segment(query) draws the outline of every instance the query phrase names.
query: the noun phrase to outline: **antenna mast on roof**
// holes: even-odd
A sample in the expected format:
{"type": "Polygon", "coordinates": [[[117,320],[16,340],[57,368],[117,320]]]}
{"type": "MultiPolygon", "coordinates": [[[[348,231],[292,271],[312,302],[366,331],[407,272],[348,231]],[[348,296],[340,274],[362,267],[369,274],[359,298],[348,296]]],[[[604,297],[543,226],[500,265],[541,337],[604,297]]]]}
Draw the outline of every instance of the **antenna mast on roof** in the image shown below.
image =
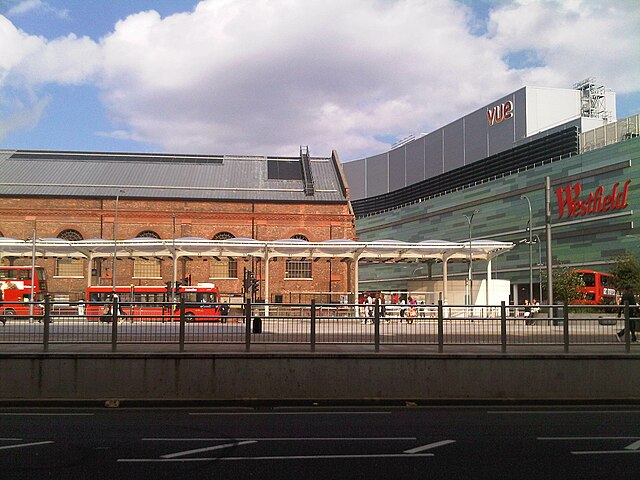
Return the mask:
{"type": "Polygon", "coordinates": [[[597,85],[594,77],[589,77],[573,85],[574,89],[579,90],[581,95],[581,116],[591,118],[600,118],[608,121],[610,114],[606,109],[605,88],[603,85],[597,85]]]}

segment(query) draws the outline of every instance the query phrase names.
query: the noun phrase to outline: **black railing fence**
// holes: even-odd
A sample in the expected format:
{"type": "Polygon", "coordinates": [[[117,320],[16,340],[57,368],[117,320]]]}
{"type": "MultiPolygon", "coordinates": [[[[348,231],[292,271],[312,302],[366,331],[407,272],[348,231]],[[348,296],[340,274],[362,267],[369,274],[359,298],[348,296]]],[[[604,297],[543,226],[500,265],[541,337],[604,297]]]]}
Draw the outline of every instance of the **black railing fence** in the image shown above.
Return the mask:
{"type": "Polygon", "coordinates": [[[496,351],[505,352],[525,346],[562,346],[566,352],[576,345],[598,346],[617,345],[629,353],[635,340],[635,319],[630,317],[630,306],[543,305],[539,306],[511,305],[475,306],[436,304],[427,305],[383,304],[304,303],[272,304],[246,302],[222,308],[223,304],[163,303],[91,302],[54,302],[47,296],[43,303],[20,303],[0,302],[0,344],[14,345],[25,344],[42,345],[45,352],[54,344],[84,345],[110,343],[112,351],[117,351],[119,345],[170,344],[182,352],[190,345],[236,344],[248,351],[255,345],[291,345],[306,346],[313,352],[318,345],[348,345],[369,346],[376,352],[387,346],[428,346],[443,353],[448,346],[492,346],[496,351]]]}

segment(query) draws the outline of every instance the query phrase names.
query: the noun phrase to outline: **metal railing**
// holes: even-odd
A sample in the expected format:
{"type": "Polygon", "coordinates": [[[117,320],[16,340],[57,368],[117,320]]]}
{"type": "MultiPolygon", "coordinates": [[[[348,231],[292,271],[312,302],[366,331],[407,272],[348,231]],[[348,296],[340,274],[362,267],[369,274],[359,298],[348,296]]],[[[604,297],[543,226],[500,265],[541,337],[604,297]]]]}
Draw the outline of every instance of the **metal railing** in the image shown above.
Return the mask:
{"type": "Polygon", "coordinates": [[[338,304],[300,303],[280,304],[248,303],[231,305],[228,315],[219,314],[219,304],[209,304],[209,314],[192,315],[193,308],[199,305],[184,302],[155,304],[105,302],[86,305],[82,302],[65,302],[64,308],[47,297],[43,303],[22,303],[18,309],[15,303],[0,302],[0,345],[42,345],[44,351],[57,344],[85,345],[98,344],[110,345],[114,353],[120,345],[166,344],[175,346],[181,353],[189,345],[235,344],[248,351],[255,345],[294,345],[307,347],[313,352],[318,345],[369,346],[375,351],[391,346],[395,348],[427,346],[442,353],[450,346],[487,346],[503,353],[527,346],[529,351],[545,346],[558,346],[568,353],[572,346],[617,346],[627,352],[631,352],[635,334],[630,328],[636,325],[628,306],[542,305],[531,308],[523,305],[474,306],[437,304],[425,305],[338,304]]]}

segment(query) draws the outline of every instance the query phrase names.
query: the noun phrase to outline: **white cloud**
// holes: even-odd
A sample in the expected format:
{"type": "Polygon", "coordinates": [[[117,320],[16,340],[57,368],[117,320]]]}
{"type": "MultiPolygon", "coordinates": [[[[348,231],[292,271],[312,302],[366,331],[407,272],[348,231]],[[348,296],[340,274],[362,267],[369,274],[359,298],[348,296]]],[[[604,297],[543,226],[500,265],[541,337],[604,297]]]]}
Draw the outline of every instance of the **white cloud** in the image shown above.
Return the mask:
{"type": "Polygon", "coordinates": [[[33,98],[26,102],[20,100],[16,98],[8,99],[4,98],[0,98],[0,142],[10,133],[17,130],[27,129],[32,129],[38,124],[51,100],[49,96],[40,98],[33,98]]]}
{"type": "Polygon", "coordinates": [[[488,38],[500,49],[509,52],[531,49],[535,51],[545,66],[532,70],[525,75],[526,79],[539,85],[550,86],[570,85],[589,76],[595,76],[598,81],[620,93],[627,93],[640,90],[640,60],[640,4],[635,0],[620,0],[615,2],[580,0],[535,1],[523,0],[500,8],[491,13],[488,38]]]}
{"type": "Polygon", "coordinates": [[[11,17],[36,12],[50,13],[60,18],[69,18],[69,12],[65,9],[60,9],[53,7],[49,4],[40,0],[24,0],[11,7],[7,12],[7,16],[11,17]]]}
{"type": "Polygon", "coordinates": [[[309,145],[312,154],[325,155],[336,147],[344,160],[387,150],[379,138],[432,130],[526,84],[564,88],[590,75],[619,92],[637,92],[640,54],[639,11],[636,0],[609,1],[500,1],[489,12],[486,33],[481,34],[469,2],[446,0],[303,0],[204,0],[191,11],[162,18],[154,11],[136,13],[118,22],[113,31],[98,43],[71,35],[50,41],[21,32],[0,16],[0,86],[26,84],[39,89],[48,84],[96,82],[114,125],[113,137],[134,139],[153,144],[167,151],[240,154],[295,154],[300,144],[309,145]],[[536,62],[515,69],[506,62],[519,53],[536,62]]]}

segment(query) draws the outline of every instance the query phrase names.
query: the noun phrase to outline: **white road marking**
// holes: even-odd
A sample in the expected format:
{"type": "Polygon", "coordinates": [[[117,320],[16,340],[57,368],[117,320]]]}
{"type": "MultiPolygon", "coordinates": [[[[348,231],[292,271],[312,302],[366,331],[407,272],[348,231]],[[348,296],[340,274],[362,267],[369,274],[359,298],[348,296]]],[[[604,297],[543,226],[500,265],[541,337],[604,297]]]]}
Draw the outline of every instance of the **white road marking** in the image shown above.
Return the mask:
{"type": "Polygon", "coordinates": [[[117,459],[118,462],[144,463],[147,462],[187,462],[236,461],[259,460],[305,460],[328,459],[372,458],[410,458],[433,457],[435,454],[428,453],[409,455],[403,453],[399,454],[372,454],[334,455],[288,456],[236,457],[190,458],[164,459],[166,458],[152,459],[117,459]]]}
{"type": "Polygon", "coordinates": [[[0,416],[93,416],[95,413],[0,413],[0,416]]]}
{"type": "Polygon", "coordinates": [[[189,415],[198,416],[220,416],[249,415],[247,416],[256,415],[389,415],[393,412],[380,412],[376,411],[370,412],[345,412],[328,411],[324,412],[190,412],[189,415]]]}
{"type": "Polygon", "coordinates": [[[625,447],[625,449],[630,450],[639,450],[640,448],[640,440],[637,441],[625,447]]]}
{"type": "Polygon", "coordinates": [[[427,450],[435,448],[446,445],[451,443],[455,443],[455,440],[445,440],[437,442],[417,447],[404,451],[405,454],[413,454],[421,452],[427,450]]]}
{"type": "Polygon", "coordinates": [[[640,450],[628,450],[617,450],[595,451],[572,451],[571,453],[575,455],[586,455],[609,454],[640,454],[640,450]]]}
{"type": "Polygon", "coordinates": [[[24,439],[20,438],[0,438],[0,441],[21,441],[24,439]]]}
{"type": "Polygon", "coordinates": [[[597,414],[617,414],[625,414],[632,413],[636,414],[640,413],[640,410],[576,410],[554,411],[532,410],[517,410],[511,411],[507,410],[505,411],[487,411],[488,414],[597,414]]]}
{"type": "Polygon", "coordinates": [[[53,441],[43,441],[41,442],[36,442],[23,444],[19,444],[6,446],[2,446],[1,445],[0,450],[9,449],[28,447],[54,443],[53,441]]]}
{"type": "Polygon", "coordinates": [[[199,453],[217,450],[250,444],[257,443],[257,441],[243,441],[241,442],[237,442],[214,446],[196,449],[163,455],[159,458],[166,459],[170,459],[183,456],[199,453]]]}
{"type": "Polygon", "coordinates": [[[226,441],[230,440],[245,441],[249,440],[262,441],[407,441],[416,440],[416,437],[263,437],[211,438],[199,438],[142,438],[142,441],[158,441],[162,442],[183,441],[226,441]]]}
{"type": "Polygon", "coordinates": [[[583,436],[577,436],[575,437],[537,437],[537,440],[546,441],[559,441],[582,440],[619,440],[617,439],[625,440],[629,440],[640,439],[640,436],[583,436]]]}

